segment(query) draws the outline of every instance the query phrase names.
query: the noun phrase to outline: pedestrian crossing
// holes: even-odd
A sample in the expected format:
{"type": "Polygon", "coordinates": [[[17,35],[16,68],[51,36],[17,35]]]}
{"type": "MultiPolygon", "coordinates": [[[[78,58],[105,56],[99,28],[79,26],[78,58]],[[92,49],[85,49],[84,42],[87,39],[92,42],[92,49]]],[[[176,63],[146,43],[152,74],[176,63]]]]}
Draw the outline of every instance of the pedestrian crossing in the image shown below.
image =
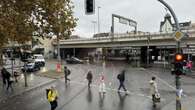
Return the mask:
{"type": "MultiPolygon", "coordinates": [[[[116,92],[117,93],[118,92],[123,93],[127,95],[132,95],[136,96],[143,97],[150,99],[152,99],[152,97],[148,95],[134,92],[129,91],[128,89],[128,91],[120,90],[119,92],[117,88],[114,88],[110,86],[112,84],[111,82],[108,84],[111,84],[107,86],[105,88],[108,94],[112,92],[116,92]]],[[[77,81],[73,80],[68,83],[73,84],[84,86],[87,86],[88,83],[86,79],[85,79],[81,81],[77,81]]],[[[91,85],[91,87],[94,87],[92,88],[98,91],[99,87],[99,84],[98,86],[99,81],[97,80],[95,80],[91,85]]],[[[165,99],[163,98],[161,98],[161,101],[165,101],[165,99]]],[[[62,80],[64,80],[63,78],[62,80]]]]}

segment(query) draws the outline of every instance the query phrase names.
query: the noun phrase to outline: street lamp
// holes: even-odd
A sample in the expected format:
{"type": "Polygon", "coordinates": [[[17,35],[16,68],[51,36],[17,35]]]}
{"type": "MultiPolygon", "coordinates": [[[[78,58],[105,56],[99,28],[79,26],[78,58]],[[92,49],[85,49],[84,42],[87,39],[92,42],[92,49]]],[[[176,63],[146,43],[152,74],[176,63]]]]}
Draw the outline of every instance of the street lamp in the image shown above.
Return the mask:
{"type": "Polygon", "coordinates": [[[150,55],[150,51],[149,53],[150,49],[150,46],[149,48],[150,42],[150,33],[148,33],[147,40],[147,67],[149,67],[149,62],[150,56],[149,58],[150,55]]]}
{"type": "Polygon", "coordinates": [[[98,6],[98,33],[100,33],[100,22],[99,13],[99,9],[102,7],[98,6]]]}
{"type": "Polygon", "coordinates": [[[22,48],[21,47],[21,51],[20,49],[22,55],[21,58],[21,59],[24,63],[24,75],[25,87],[28,87],[27,78],[26,65],[27,67],[27,59],[26,54],[22,48]]]}
{"type": "Polygon", "coordinates": [[[97,22],[95,21],[90,21],[93,23],[94,29],[94,35],[95,33],[95,26],[97,22]]]}

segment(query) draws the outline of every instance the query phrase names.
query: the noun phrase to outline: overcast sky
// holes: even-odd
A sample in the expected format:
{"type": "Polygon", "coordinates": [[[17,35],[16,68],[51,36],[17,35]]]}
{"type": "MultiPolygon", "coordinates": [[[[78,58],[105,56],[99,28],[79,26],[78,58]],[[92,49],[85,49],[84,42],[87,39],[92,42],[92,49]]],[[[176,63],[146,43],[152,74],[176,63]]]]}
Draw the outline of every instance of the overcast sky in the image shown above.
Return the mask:
{"type": "MultiPolygon", "coordinates": [[[[79,19],[77,27],[75,28],[75,32],[73,33],[82,37],[91,37],[94,32],[94,27],[92,21],[97,21],[98,16],[97,15],[97,7],[99,6],[101,7],[99,11],[100,15],[100,32],[110,32],[111,22],[111,15],[114,14],[120,15],[134,20],[137,21],[138,25],[138,29],[139,31],[152,32],[158,32],[160,27],[160,22],[164,20],[164,17],[166,13],[165,7],[157,0],[95,0],[95,5],[96,7],[95,14],[91,15],[85,15],[84,0],[72,0],[75,6],[74,11],[74,15],[79,19]]],[[[179,22],[190,21],[195,22],[195,9],[194,4],[195,6],[195,0],[165,0],[173,9],[176,14],[178,18],[179,22]]],[[[118,21],[116,18],[115,27],[115,32],[121,33],[123,32],[132,31],[133,29],[126,25],[118,23],[118,21]]],[[[97,34],[97,29],[98,25],[96,23],[96,32],[97,34]]]]}

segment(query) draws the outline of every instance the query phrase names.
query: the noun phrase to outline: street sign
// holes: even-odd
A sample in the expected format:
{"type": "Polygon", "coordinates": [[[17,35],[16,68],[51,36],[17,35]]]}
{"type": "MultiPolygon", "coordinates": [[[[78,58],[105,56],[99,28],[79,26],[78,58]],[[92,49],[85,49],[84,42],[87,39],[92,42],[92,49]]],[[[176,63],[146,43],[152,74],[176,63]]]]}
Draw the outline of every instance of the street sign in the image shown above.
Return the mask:
{"type": "Polygon", "coordinates": [[[137,26],[137,22],[136,22],[132,20],[130,20],[129,23],[130,26],[132,26],[136,27],[137,26]]]}
{"type": "Polygon", "coordinates": [[[195,49],[194,48],[192,49],[184,48],[183,51],[184,54],[195,54],[195,49]]]}
{"type": "Polygon", "coordinates": [[[174,33],[174,37],[176,41],[180,41],[184,36],[184,35],[181,31],[177,31],[174,33]]]}
{"type": "Polygon", "coordinates": [[[119,22],[123,24],[126,24],[127,25],[129,21],[128,20],[123,18],[119,18],[119,22]]]}

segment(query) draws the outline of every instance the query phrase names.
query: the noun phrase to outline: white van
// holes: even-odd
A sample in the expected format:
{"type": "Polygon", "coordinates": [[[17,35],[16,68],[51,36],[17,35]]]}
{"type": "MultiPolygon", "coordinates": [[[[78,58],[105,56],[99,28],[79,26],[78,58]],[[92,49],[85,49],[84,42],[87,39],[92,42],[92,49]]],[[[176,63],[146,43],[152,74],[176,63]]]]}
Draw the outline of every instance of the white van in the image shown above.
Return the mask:
{"type": "Polygon", "coordinates": [[[34,62],[41,66],[45,66],[45,60],[42,54],[34,54],[33,56],[34,62]]]}

